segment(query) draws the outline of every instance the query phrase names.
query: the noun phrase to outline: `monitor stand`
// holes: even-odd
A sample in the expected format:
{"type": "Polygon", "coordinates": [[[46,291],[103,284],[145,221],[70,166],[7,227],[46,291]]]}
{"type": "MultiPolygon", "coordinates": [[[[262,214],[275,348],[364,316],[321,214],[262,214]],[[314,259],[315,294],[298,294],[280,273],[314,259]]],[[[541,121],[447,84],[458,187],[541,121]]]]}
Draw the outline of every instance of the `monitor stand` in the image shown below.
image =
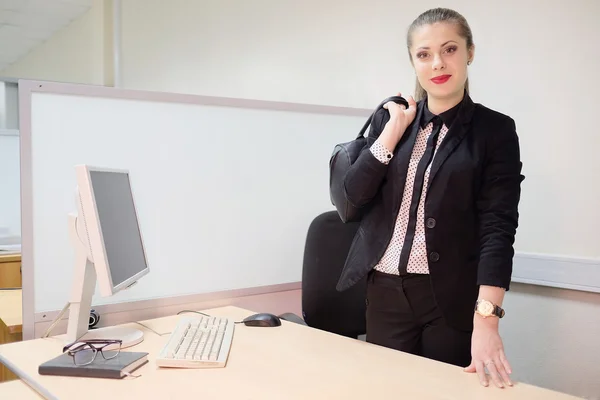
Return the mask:
{"type": "MultiPolygon", "coordinates": [[[[75,251],[75,266],[69,313],[67,332],[65,345],[81,341],[93,339],[112,340],[118,339],[122,340],[121,348],[131,347],[143,341],[143,332],[138,329],[126,327],[106,327],[89,330],[89,325],[92,299],[96,286],[96,269],[87,245],[87,240],[83,240],[79,232],[85,232],[80,225],[76,214],[69,214],[69,229],[71,241],[75,251]]],[[[116,345],[104,348],[108,350],[116,348],[116,345]]]]}

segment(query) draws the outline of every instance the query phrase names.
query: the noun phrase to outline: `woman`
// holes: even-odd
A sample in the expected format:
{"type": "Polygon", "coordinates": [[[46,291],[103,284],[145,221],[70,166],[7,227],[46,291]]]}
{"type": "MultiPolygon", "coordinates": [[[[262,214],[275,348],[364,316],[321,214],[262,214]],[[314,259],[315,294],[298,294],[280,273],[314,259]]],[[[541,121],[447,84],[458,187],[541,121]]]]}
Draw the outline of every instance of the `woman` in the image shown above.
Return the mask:
{"type": "Polygon", "coordinates": [[[362,219],[338,285],[339,290],[346,289],[368,274],[367,305],[367,340],[373,343],[464,367],[467,372],[477,373],[483,386],[489,385],[486,369],[497,386],[512,385],[509,376],[511,372],[498,331],[499,320],[504,314],[502,302],[511,280],[514,239],[518,223],[518,207],[522,180],[519,144],[513,119],[472,101],[468,93],[467,69],[474,59],[474,45],[471,31],[465,18],[453,10],[437,8],[425,12],[414,21],[408,30],[407,45],[411,63],[417,75],[416,100],[408,96],[409,109],[390,102],[374,116],[366,146],[345,176],[345,195],[351,204],[362,209],[362,219]]]}

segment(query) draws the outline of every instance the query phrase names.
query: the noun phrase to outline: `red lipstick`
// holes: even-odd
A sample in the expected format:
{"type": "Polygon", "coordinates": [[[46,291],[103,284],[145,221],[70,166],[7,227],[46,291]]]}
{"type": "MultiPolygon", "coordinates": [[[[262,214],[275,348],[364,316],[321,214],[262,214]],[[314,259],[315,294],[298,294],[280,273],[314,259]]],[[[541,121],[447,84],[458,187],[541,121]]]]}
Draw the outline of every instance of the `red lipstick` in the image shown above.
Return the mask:
{"type": "Polygon", "coordinates": [[[431,79],[432,82],[438,84],[442,84],[446,82],[450,79],[451,75],[441,75],[431,79]]]}

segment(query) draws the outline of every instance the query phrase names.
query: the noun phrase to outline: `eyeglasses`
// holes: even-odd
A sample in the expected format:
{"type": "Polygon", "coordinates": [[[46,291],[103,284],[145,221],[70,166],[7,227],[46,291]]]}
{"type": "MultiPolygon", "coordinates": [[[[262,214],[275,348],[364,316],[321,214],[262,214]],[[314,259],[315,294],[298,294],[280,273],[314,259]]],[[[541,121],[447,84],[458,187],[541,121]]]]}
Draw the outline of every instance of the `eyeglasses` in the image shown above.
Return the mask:
{"type": "Polygon", "coordinates": [[[119,355],[122,343],[122,340],[109,340],[93,339],[91,340],[79,341],[69,344],[63,348],[63,353],[66,352],[72,357],[76,366],[82,366],[91,364],[95,359],[98,353],[99,352],[105,360],[113,359],[119,355]]]}

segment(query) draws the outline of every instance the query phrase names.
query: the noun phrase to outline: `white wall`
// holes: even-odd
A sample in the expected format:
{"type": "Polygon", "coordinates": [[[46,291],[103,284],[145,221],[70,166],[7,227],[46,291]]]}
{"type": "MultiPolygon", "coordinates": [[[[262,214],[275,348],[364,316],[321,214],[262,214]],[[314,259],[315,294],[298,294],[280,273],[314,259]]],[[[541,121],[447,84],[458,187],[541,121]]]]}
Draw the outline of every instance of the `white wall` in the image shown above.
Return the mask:
{"type": "MultiPolygon", "coordinates": [[[[122,2],[123,85],[128,88],[362,107],[373,107],[384,97],[399,91],[412,93],[414,78],[405,49],[406,27],[421,11],[434,6],[449,6],[463,13],[471,23],[477,50],[470,72],[473,99],[514,117],[521,137],[526,179],[521,210],[522,215],[517,244],[518,251],[575,257],[600,258],[597,228],[600,219],[600,190],[596,184],[600,161],[597,155],[600,139],[590,124],[598,102],[594,95],[600,91],[600,81],[591,78],[600,67],[600,59],[594,50],[600,30],[595,20],[600,13],[600,2],[592,0],[561,2],[557,0],[509,0],[495,4],[472,0],[410,2],[393,0],[352,1],[210,0],[195,2],[183,0],[127,0],[122,2]]],[[[600,352],[599,294],[516,284],[506,297],[507,318],[501,324],[505,342],[517,379],[591,398],[600,398],[599,366],[600,352]]],[[[40,71],[53,71],[54,75],[73,81],[66,62],[56,69],[51,56],[75,57],[76,48],[65,45],[38,61],[40,71]]],[[[93,81],[95,63],[86,66],[86,79],[93,81]]],[[[12,70],[29,71],[22,64],[12,70]]]]}
{"type": "Polygon", "coordinates": [[[19,78],[93,84],[102,84],[104,67],[103,60],[103,8],[100,0],[95,0],[94,5],[87,13],[58,32],[48,40],[33,50],[24,57],[0,72],[0,76],[19,78]]]}
{"type": "Polygon", "coordinates": [[[600,334],[600,294],[521,284],[513,284],[504,304],[508,313],[500,324],[500,332],[504,343],[507,356],[513,368],[513,375],[517,380],[568,393],[588,399],[600,399],[600,368],[598,361],[600,354],[600,342],[598,338],[600,334]]]}
{"type": "Polygon", "coordinates": [[[17,244],[20,240],[21,231],[20,216],[20,176],[18,124],[18,104],[17,85],[13,82],[0,81],[0,245],[17,244]]]}
{"type": "Polygon", "coordinates": [[[167,8],[161,0],[123,1],[123,78],[126,86],[156,90],[210,94],[225,96],[364,107],[371,107],[391,90],[412,88],[412,76],[401,73],[405,59],[402,31],[414,13],[401,12],[408,6],[401,1],[378,2],[330,0],[279,1],[267,0],[244,1],[232,0],[211,0],[196,2],[173,0],[167,8]]]}
{"type": "Polygon", "coordinates": [[[10,244],[3,241],[8,237],[20,237],[21,233],[20,212],[20,201],[19,146],[19,139],[17,131],[11,131],[0,129],[0,231],[0,244],[10,244]]]}

